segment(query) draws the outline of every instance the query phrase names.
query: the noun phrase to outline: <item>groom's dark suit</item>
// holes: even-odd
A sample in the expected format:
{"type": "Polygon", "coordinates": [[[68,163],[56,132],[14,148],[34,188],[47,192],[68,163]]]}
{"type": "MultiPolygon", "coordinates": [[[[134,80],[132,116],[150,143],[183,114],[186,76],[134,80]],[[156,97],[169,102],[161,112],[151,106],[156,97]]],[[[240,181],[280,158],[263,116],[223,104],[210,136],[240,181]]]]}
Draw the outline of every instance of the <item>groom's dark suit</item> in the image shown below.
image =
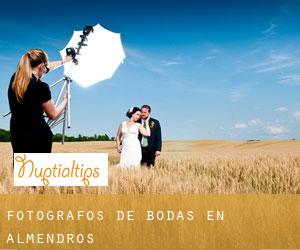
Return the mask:
{"type": "MultiPolygon", "coordinates": [[[[150,131],[151,131],[150,137],[146,137],[148,138],[148,145],[149,146],[145,147],[142,146],[142,159],[141,164],[146,164],[149,168],[152,164],[154,167],[155,161],[155,152],[157,151],[161,152],[162,143],[161,136],[161,129],[159,121],[155,119],[150,117],[149,122],[150,131]]],[[[139,139],[142,144],[142,139],[143,137],[140,133],[139,135],[139,139]]]]}

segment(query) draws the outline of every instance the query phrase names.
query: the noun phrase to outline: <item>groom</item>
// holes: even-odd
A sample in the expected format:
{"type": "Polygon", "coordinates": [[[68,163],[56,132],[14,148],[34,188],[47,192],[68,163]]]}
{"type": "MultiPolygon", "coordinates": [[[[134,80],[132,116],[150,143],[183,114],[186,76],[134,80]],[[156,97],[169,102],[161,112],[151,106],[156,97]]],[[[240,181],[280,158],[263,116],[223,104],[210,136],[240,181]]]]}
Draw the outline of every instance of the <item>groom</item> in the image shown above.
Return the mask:
{"type": "Polygon", "coordinates": [[[149,116],[149,125],[151,133],[150,137],[146,137],[139,134],[139,140],[141,141],[142,151],[142,157],[141,164],[144,164],[148,166],[146,167],[150,167],[155,165],[155,158],[161,154],[161,148],[162,144],[161,137],[161,129],[159,121],[150,117],[151,109],[152,108],[148,105],[143,105],[141,108],[141,123],[145,128],[145,121],[149,116]]]}

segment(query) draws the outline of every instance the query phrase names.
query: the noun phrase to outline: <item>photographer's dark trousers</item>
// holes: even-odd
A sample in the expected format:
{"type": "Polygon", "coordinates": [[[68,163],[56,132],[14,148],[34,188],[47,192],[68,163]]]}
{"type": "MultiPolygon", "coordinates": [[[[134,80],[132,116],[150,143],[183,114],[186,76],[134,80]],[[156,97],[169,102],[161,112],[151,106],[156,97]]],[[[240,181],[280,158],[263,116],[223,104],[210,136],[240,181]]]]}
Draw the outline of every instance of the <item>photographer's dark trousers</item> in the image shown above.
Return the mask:
{"type": "Polygon", "coordinates": [[[142,147],[142,158],[141,163],[142,165],[146,165],[148,167],[154,166],[155,164],[155,156],[151,151],[149,147],[149,146],[145,147],[142,147]]]}

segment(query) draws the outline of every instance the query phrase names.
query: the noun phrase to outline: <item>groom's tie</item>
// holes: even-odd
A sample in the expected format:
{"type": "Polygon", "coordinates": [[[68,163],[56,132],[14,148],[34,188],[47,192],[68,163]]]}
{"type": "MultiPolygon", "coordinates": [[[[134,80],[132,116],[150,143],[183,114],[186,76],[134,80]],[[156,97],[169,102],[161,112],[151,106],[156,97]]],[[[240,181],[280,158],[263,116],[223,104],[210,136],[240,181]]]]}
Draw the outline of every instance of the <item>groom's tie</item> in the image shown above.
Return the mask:
{"type": "MultiPolygon", "coordinates": [[[[143,136],[142,146],[145,147],[149,146],[148,145],[148,137],[143,136]]],[[[143,126],[146,130],[146,123],[147,122],[143,121],[143,126]]]]}

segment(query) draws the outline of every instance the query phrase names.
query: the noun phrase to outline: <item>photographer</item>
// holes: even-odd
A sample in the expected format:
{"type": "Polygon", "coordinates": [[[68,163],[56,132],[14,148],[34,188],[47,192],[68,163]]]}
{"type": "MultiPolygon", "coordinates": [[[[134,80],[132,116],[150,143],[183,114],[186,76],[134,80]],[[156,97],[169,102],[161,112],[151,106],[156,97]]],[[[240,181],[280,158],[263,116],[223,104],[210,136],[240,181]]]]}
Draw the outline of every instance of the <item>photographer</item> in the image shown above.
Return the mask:
{"type": "Polygon", "coordinates": [[[67,95],[57,108],[52,101],[51,94],[48,84],[41,81],[42,76],[52,70],[66,62],[72,60],[72,57],[66,57],[63,61],[48,62],[48,58],[45,52],[40,49],[32,49],[25,53],[21,58],[16,71],[10,81],[8,92],[8,96],[11,113],[10,129],[11,135],[11,142],[14,153],[47,153],[51,152],[52,144],[52,133],[44,118],[44,111],[51,120],[56,120],[67,104],[68,99],[67,95]]]}

